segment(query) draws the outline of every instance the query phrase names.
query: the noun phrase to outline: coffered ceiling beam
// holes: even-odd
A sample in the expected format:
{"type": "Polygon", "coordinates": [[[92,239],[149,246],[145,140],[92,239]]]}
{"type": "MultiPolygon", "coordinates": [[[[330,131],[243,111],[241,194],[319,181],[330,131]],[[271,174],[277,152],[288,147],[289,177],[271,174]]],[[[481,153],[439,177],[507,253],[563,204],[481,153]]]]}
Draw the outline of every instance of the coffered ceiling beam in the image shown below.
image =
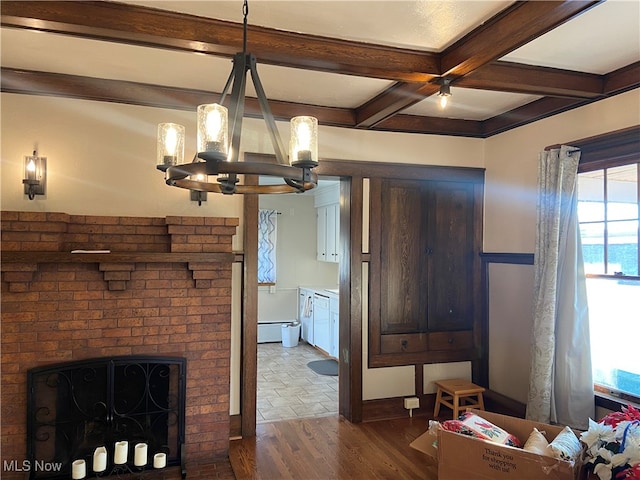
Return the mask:
{"type": "MultiPolygon", "coordinates": [[[[339,74],[401,80],[355,110],[277,102],[270,102],[277,118],[284,120],[303,111],[317,116],[323,124],[344,127],[474,136],[487,136],[526,123],[525,114],[533,121],[579,104],[581,99],[593,100],[640,86],[640,61],[605,75],[598,75],[498,61],[491,61],[481,65],[476,61],[461,62],[453,69],[459,73],[470,66],[477,68],[457,80],[456,87],[504,91],[545,96],[566,97],[567,101],[539,101],[482,122],[453,120],[397,114],[409,106],[437,92],[439,87],[429,81],[441,74],[440,61],[462,58],[461,51],[471,56],[474,48],[497,55],[526,41],[589,8],[599,2],[518,2],[474,31],[441,54],[433,54],[377,45],[371,45],[249,26],[249,43],[251,51],[258,51],[261,62],[339,74]],[[499,38],[508,47],[492,45],[499,38]],[[522,35],[510,36],[521,29],[527,30],[522,35]],[[476,38],[473,47],[469,47],[470,38],[476,38]],[[519,25],[510,26],[510,21],[517,21],[519,25]]],[[[241,45],[242,25],[113,2],[5,1],[1,4],[3,25],[151,47],[231,56],[241,45]]],[[[3,69],[1,90],[22,93],[53,95],[189,110],[219,94],[206,92],[119,81],[3,69]]],[[[248,99],[247,115],[260,117],[255,99],[248,99]]]]}
{"type": "Polygon", "coordinates": [[[631,89],[640,87],[640,62],[636,62],[605,75],[604,86],[603,90],[605,94],[609,95],[623,92],[631,89]]]}
{"type": "Polygon", "coordinates": [[[356,109],[356,125],[361,128],[368,128],[377,124],[384,120],[389,118],[408,106],[416,103],[431,95],[437,93],[439,89],[439,85],[429,83],[423,84],[412,84],[400,82],[393,85],[388,89],[368,102],[356,109]]]}
{"type": "Polygon", "coordinates": [[[604,77],[600,75],[558,69],[497,61],[484,66],[456,81],[455,87],[469,88],[546,96],[557,96],[573,98],[595,98],[601,96],[604,92],[604,77]]]}
{"type": "MultiPolygon", "coordinates": [[[[496,60],[601,2],[599,1],[558,1],[526,2],[515,3],[446,49],[440,56],[440,71],[442,77],[460,78],[496,60]]],[[[439,88],[433,89],[426,86],[422,88],[409,87],[399,84],[384,92],[357,109],[358,127],[370,127],[420,101],[424,98],[437,92],[439,88]],[[401,100],[394,92],[410,88],[417,94],[403,96],[401,100]],[[419,98],[419,93],[424,94],[423,98],[419,98]],[[375,105],[377,109],[371,107],[375,105]]]]}
{"type": "MultiPolygon", "coordinates": [[[[230,57],[242,49],[243,24],[113,2],[71,1],[10,1],[2,0],[2,26],[32,29],[99,40],[119,42],[134,45],[230,57]]],[[[348,41],[248,25],[248,49],[263,63],[296,68],[409,82],[427,82],[439,73],[439,57],[434,53],[348,41]]]]}
{"type": "Polygon", "coordinates": [[[452,119],[446,118],[399,114],[377,124],[372,130],[383,131],[392,131],[399,132],[457,136],[483,138],[484,134],[482,122],[472,120],[452,119]]]}
{"type": "MultiPolygon", "coordinates": [[[[0,91],[10,93],[56,96],[61,97],[128,104],[189,111],[195,111],[198,105],[208,103],[214,98],[218,98],[221,93],[114,80],[54,73],[2,68],[0,72],[0,91]]],[[[317,117],[322,124],[334,126],[355,127],[355,117],[353,111],[349,109],[302,104],[272,100],[268,102],[276,120],[288,121],[295,115],[311,115],[317,117]]],[[[246,97],[245,116],[255,118],[262,118],[262,111],[256,98],[246,97]]]]}
{"type": "MultiPolygon", "coordinates": [[[[212,97],[217,98],[219,93],[88,77],[5,68],[0,70],[0,91],[10,93],[55,96],[193,111],[200,104],[209,102],[212,97]]],[[[474,137],[487,137],[599,99],[558,98],[548,97],[531,103],[484,121],[459,120],[399,114],[377,124],[373,129],[378,130],[431,134],[456,135],[474,137]]],[[[276,119],[286,121],[296,115],[311,114],[317,117],[322,124],[350,128],[356,127],[356,113],[353,109],[298,104],[279,101],[269,101],[276,119]]],[[[640,87],[640,61],[603,76],[608,89],[606,94],[611,95],[640,87]]],[[[258,119],[262,115],[256,98],[248,97],[245,114],[258,119]]]]}
{"type": "Polygon", "coordinates": [[[482,128],[485,138],[550,116],[590,103],[589,100],[583,99],[580,100],[567,98],[549,97],[545,97],[517,108],[500,115],[493,117],[482,122],[482,128]]]}

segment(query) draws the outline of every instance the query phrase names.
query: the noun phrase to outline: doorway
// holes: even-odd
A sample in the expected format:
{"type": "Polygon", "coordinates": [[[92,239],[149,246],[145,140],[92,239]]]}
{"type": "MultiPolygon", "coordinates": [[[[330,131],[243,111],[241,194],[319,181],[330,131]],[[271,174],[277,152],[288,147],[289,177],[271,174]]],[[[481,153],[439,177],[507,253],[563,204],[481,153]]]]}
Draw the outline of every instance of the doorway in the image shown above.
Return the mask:
{"type": "Polygon", "coordinates": [[[338,415],[338,381],[337,372],[314,371],[311,367],[328,364],[337,368],[339,315],[337,311],[339,283],[339,259],[338,255],[340,180],[322,178],[315,189],[299,194],[259,195],[258,279],[258,309],[256,404],[256,424],[286,419],[338,415]],[[336,312],[331,316],[331,307],[336,312]]]}
{"type": "MultiPolygon", "coordinates": [[[[367,256],[362,254],[363,189],[362,163],[334,160],[323,160],[316,170],[319,175],[340,179],[340,251],[342,255],[339,271],[339,313],[341,320],[339,330],[340,358],[339,369],[338,413],[350,422],[362,422],[362,265],[367,256]]],[[[245,223],[244,234],[241,365],[241,388],[239,432],[243,437],[255,436],[256,424],[258,291],[257,274],[257,227],[259,204],[258,195],[244,195],[243,215],[245,223]]],[[[264,161],[264,154],[245,154],[246,161],[264,161]]],[[[257,176],[246,176],[245,182],[258,182],[257,176]]]]}

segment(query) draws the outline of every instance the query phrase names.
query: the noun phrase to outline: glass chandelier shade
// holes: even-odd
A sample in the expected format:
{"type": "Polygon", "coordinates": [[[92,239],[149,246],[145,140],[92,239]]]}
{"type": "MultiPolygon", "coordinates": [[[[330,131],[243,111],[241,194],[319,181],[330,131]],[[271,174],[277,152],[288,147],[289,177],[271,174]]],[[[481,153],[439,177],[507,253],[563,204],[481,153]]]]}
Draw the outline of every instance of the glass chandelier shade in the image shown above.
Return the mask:
{"type": "Polygon", "coordinates": [[[158,168],[165,168],[183,163],[184,159],[185,127],[181,125],[173,123],[162,123],[158,125],[157,140],[157,164],[158,168]]]}
{"type": "Polygon", "coordinates": [[[228,151],[228,109],[221,105],[215,103],[197,106],[197,138],[198,152],[218,152],[227,155],[228,151]]]}
{"type": "Polygon", "coordinates": [[[289,161],[293,166],[317,165],[318,159],[318,123],[316,117],[306,116],[297,116],[292,118],[290,122],[291,132],[289,154],[289,161]]]}

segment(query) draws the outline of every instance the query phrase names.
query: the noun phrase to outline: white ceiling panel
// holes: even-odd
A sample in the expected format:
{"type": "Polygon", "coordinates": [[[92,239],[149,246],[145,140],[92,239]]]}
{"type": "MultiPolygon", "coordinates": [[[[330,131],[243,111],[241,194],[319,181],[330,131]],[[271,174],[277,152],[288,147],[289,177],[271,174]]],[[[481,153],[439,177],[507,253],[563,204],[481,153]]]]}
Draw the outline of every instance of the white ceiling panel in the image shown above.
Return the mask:
{"type": "MultiPolygon", "coordinates": [[[[308,0],[304,1],[282,0],[250,0],[248,24],[334,38],[428,51],[440,51],[510,5],[513,1],[499,1],[447,0],[443,1],[423,0],[357,0],[353,1],[331,0],[308,0]]],[[[242,23],[242,0],[230,1],[124,1],[127,3],[242,23]]]]}
{"type": "Polygon", "coordinates": [[[564,24],[503,57],[502,60],[541,66],[580,71],[602,75],[640,60],[640,0],[609,0],[594,7],[571,21],[564,24]]]}
{"type": "MultiPolygon", "coordinates": [[[[232,68],[232,60],[210,55],[163,50],[17,29],[1,28],[2,64],[6,67],[34,70],[169,86],[216,92],[221,92],[232,68]],[[59,52],[55,57],[55,62],[51,61],[51,51],[59,52]]],[[[317,105],[355,108],[388,87],[393,82],[377,79],[333,74],[259,64],[258,71],[268,98],[317,105]]],[[[247,95],[256,96],[252,82],[247,82],[247,95]]]]}
{"type": "MultiPolygon", "coordinates": [[[[458,0],[437,1],[427,0],[249,0],[249,25],[359,42],[405,48],[418,52],[433,52],[425,62],[431,65],[414,73],[435,75],[433,57],[514,3],[510,1],[458,0]]],[[[116,41],[99,41],[75,36],[78,32],[71,29],[72,36],[5,27],[0,30],[2,68],[60,73],[214,92],[222,90],[232,68],[231,59],[163,48],[162,41],[155,48],[119,43],[129,27],[134,38],[141,30],[125,21],[113,28],[116,41]]],[[[505,61],[604,75],[622,67],[638,68],[632,64],[640,61],[640,0],[607,0],[503,57],[505,61]]],[[[399,84],[399,89],[388,89],[394,82],[379,78],[344,75],[339,72],[367,71],[372,75],[379,74],[377,61],[363,57],[364,69],[350,70],[313,54],[313,43],[309,43],[309,62],[290,68],[258,62],[258,70],[268,99],[346,109],[341,118],[358,118],[360,126],[372,126],[389,111],[407,104],[401,97],[421,87],[414,84],[399,84]],[[307,65],[327,71],[307,70],[307,65]],[[354,110],[368,102],[367,109],[354,110]]],[[[447,109],[441,109],[435,94],[400,112],[420,116],[483,121],[534,101],[543,96],[509,93],[515,91],[536,91],[543,95],[565,95],[569,98],[598,98],[601,79],[583,77],[561,72],[558,90],[549,87],[548,80],[533,81],[526,89],[514,84],[512,71],[493,83],[475,84],[473,88],[454,87],[447,109]]],[[[124,0],[117,2],[242,23],[242,0],[198,1],[124,0]]],[[[530,12],[546,9],[526,8],[531,5],[524,1],[516,7],[530,12]]],[[[256,96],[250,80],[247,84],[247,95],[256,96]]],[[[524,80],[527,70],[520,70],[515,77],[524,80]]],[[[101,29],[95,22],[87,21],[90,29],[101,29]]],[[[358,44],[357,50],[365,55],[370,51],[358,44]]],[[[465,44],[462,56],[474,49],[465,44]]],[[[623,80],[623,85],[634,86],[632,80],[623,80]]],[[[514,21],[524,24],[523,18],[516,15],[514,21]]],[[[485,46],[491,42],[484,34],[485,46]]],[[[407,55],[415,61],[418,54],[407,55]]],[[[490,21],[488,30],[497,25],[490,21]]],[[[102,4],[86,3],[102,8],[102,4]]],[[[159,27],[160,37],[166,33],[159,27]]],[[[306,54],[302,48],[297,54],[306,54]]]]}

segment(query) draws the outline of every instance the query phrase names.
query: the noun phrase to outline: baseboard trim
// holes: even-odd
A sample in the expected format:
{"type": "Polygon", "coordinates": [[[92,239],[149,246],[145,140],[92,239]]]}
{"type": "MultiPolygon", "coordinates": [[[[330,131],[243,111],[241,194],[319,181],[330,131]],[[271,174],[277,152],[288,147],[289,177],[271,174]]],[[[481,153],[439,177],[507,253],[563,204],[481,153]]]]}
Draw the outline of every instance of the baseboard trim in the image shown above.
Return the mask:
{"type": "Polygon", "coordinates": [[[242,417],[240,414],[230,415],[230,439],[236,439],[242,437],[242,417]]]}
{"type": "Polygon", "coordinates": [[[484,394],[484,401],[486,410],[493,412],[520,418],[525,418],[526,412],[526,404],[520,402],[497,392],[490,390],[486,390],[484,394]]]}
{"type": "MultiPolygon", "coordinates": [[[[394,397],[390,398],[369,400],[363,401],[362,406],[362,421],[367,422],[405,417],[409,416],[409,411],[404,408],[404,397],[394,397]]],[[[435,403],[435,394],[427,394],[419,396],[420,404],[420,408],[413,409],[412,416],[427,416],[432,417],[435,403]]]]}
{"type": "MultiPolygon", "coordinates": [[[[362,422],[368,422],[406,417],[410,414],[404,407],[404,397],[393,397],[391,398],[367,400],[362,402],[362,422]]],[[[526,413],[526,405],[494,391],[486,390],[484,396],[485,408],[490,411],[520,418],[524,418],[526,413]]],[[[412,415],[433,418],[436,393],[420,395],[420,408],[413,410],[412,415]]],[[[230,415],[230,438],[242,438],[242,415],[230,415]]]]}
{"type": "MultiPolygon", "coordinates": [[[[404,407],[404,397],[393,397],[391,398],[369,400],[362,402],[363,422],[367,422],[405,417],[410,414],[404,407]]],[[[526,413],[526,405],[499,393],[490,390],[486,390],[483,396],[486,410],[493,412],[520,418],[524,418],[526,413]]],[[[435,394],[425,394],[420,397],[420,408],[413,410],[413,416],[425,416],[433,419],[433,412],[435,404],[435,394]]]]}

